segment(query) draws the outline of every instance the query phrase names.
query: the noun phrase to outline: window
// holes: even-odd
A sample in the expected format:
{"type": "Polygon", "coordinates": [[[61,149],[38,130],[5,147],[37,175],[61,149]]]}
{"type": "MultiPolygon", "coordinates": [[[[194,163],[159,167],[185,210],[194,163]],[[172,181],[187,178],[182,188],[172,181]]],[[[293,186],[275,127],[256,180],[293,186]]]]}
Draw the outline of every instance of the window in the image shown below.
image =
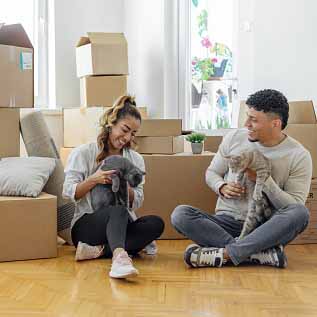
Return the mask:
{"type": "Polygon", "coordinates": [[[21,23],[29,37],[34,47],[34,87],[35,107],[45,107],[49,104],[48,75],[48,17],[48,7],[50,0],[0,0],[0,22],[10,24],[21,23]]]}
{"type": "Polygon", "coordinates": [[[210,130],[237,127],[238,106],[236,68],[236,59],[237,35],[238,5],[237,0],[186,0],[179,2],[179,109],[179,114],[185,123],[183,128],[198,130],[210,130]]]}

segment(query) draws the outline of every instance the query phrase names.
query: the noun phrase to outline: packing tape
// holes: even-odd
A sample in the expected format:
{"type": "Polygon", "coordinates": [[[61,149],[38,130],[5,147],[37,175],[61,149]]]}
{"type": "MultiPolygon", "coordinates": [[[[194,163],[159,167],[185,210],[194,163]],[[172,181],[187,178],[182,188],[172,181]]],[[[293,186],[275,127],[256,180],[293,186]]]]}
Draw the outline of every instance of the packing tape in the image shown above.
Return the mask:
{"type": "Polygon", "coordinates": [[[9,62],[12,63],[16,63],[16,51],[15,47],[11,46],[9,46],[9,62]]]}
{"type": "Polygon", "coordinates": [[[79,109],[81,114],[86,114],[87,110],[87,108],[85,107],[80,107],[79,109]]]}
{"type": "Polygon", "coordinates": [[[15,107],[16,105],[16,101],[15,94],[14,96],[10,96],[10,102],[9,107],[15,107]]]}

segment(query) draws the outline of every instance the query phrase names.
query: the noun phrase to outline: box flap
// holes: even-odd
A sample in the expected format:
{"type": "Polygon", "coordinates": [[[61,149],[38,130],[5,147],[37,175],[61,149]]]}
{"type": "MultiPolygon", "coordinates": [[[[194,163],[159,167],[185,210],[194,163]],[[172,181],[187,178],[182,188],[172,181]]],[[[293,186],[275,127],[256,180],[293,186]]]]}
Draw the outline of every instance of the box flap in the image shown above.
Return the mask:
{"type": "Polygon", "coordinates": [[[78,42],[76,47],[79,47],[90,43],[90,39],[87,37],[81,37],[79,41],[78,42]]]}
{"type": "Polygon", "coordinates": [[[29,48],[33,48],[31,41],[30,41],[28,36],[23,27],[21,24],[14,24],[10,25],[3,25],[0,29],[0,44],[21,47],[29,48]]]}
{"type": "Polygon", "coordinates": [[[123,33],[113,33],[95,32],[88,32],[88,36],[92,44],[125,44],[127,43],[125,37],[123,33]]]}

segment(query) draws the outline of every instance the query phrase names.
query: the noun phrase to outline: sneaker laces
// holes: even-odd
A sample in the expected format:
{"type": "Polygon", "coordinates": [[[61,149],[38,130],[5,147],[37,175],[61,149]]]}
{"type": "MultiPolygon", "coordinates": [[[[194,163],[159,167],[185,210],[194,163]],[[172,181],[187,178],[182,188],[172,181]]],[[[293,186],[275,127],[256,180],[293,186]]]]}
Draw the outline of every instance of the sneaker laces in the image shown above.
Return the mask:
{"type": "Polygon", "coordinates": [[[200,252],[198,260],[199,265],[215,266],[216,259],[219,258],[220,260],[220,265],[222,265],[224,263],[223,258],[223,249],[211,249],[203,248],[200,252]]]}
{"type": "Polygon", "coordinates": [[[260,262],[262,264],[274,265],[279,265],[279,261],[276,250],[274,249],[268,249],[252,256],[251,255],[251,260],[256,260],[260,262]]]}

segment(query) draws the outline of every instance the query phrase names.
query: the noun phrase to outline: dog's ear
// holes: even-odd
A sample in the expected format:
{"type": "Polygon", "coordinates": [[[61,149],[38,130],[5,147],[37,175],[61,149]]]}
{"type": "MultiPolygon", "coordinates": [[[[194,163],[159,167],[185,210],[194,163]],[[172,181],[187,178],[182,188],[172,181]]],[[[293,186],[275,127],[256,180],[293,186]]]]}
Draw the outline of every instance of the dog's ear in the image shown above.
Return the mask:
{"type": "Polygon", "coordinates": [[[120,179],[118,175],[114,174],[111,176],[112,180],[112,191],[115,193],[119,191],[120,183],[120,179]]]}

